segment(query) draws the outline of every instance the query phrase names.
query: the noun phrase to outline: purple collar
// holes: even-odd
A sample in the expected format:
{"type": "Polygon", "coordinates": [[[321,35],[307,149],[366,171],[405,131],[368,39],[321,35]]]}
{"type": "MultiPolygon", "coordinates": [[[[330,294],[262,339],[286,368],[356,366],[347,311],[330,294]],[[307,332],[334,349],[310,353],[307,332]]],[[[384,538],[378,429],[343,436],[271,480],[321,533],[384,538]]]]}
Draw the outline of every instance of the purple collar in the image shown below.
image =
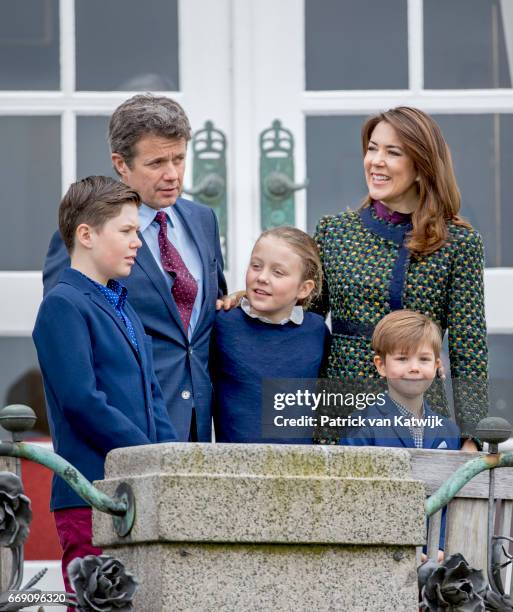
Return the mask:
{"type": "Polygon", "coordinates": [[[380,201],[373,201],[372,203],[376,216],[381,219],[390,223],[395,224],[403,224],[411,222],[411,213],[403,213],[395,211],[390,211],[384,203],[380,201]]]}

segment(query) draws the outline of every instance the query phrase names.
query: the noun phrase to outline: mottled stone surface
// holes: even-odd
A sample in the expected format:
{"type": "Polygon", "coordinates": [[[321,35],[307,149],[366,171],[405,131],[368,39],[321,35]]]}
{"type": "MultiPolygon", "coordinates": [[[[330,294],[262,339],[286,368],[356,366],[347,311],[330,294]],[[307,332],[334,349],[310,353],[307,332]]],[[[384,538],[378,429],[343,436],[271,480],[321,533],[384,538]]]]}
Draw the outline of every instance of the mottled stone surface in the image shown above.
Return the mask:
{"type": "Polygon", "coordinates": [[[423,484],[411,478],[409,452],[399,449],[272,445],[170,444],[117,450],[108,455],[105,480],[97,486],[112,495],[120,481],[128,482],[133,488],[137,502],[135,526],[125,539],[115,535],[110,517],[94,511],[94,542],[124,561],[141,582],[138,610],[415,610],[416,597],[415,546],[424,542],[425,523],[423,509],[425,493],[423,484]]]}
{"type": "Polygon", "coordinates": [[[371,477],[382,478],[407,478],[410,474],[410,459],[407,450],[376,447],[366,448],[308,445],[174,443],[112,450],[107,457],[105,470],[106,478],[110,478],[159,473],[191,475],[195,474],[224,475],[325,476],[363,478],[371,477]]]}
{"type": "MultiPolygon", "coordinates": [[[[137,502],[136,519],[130,538],[132,542],[153,541],[240,542],[387,544],[403,543],[422,544],[424,537],[424,519],[418,510],[423,508],[424,490],[420,483],[405,480],[303,477],[223,476],[184,476],[153,475],[144,477],[125,479],[133,488],[137,502]]],[[[95,513],[95,544],[103,546],[123,542],[113,534],[110,516],[95,513]]],[[[113,495],[119,480],[101,484],[99,488],[113,495]]]]}
{"type": "Polygon", "coordinates": [[[136,573],[145,567],[134,608],[146,612],[192,611],[197,612],[218,611],[299,612],[325,611],[336,612],[412,612],[418,609],[418,597],[414,547],[372,547],[313,545],[236,545],[202,544],[151,544],[144,546],[130,546],[106,550],[108,554],[114,554],[136,573]]]}
{"type": "MultiPolygon", "coordinates": [[[[133,488],[137,502],[136,522],[129,537],[132,542],[155,541],[287,543],[420,544],[424,538],[424,519],[420,512],[425,494],[423,485],[409,478],[410,461],[408,453],[403,450],[314,447],[275,445],[206,445],[170,444],[130,449],[118,449],[109,455],[106,472],[108,480],[98,487],[112,495],[120,481],[127,481],[133,488]]],[[[115,536],[109,516],[95,512],[95,544],[105,546],[125,541],[115,536]]]]}

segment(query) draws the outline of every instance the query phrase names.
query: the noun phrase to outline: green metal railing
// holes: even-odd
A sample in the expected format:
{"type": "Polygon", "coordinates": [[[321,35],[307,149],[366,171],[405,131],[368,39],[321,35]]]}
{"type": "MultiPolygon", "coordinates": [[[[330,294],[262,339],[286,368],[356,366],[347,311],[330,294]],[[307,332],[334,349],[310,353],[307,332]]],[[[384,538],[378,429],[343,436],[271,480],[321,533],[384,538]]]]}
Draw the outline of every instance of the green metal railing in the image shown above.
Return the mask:
{"type": "Polygon", "coordinates": [[[117,488],[114,497],[105,494],[88,481],[83,474],[62,457],[55,453],[38,445],[20,441],[20,434],[31,429],[35,422],[36,416],[30,407],[22,405],[10,405],[0,411],[0,425],[13,434],[13,441],[4,441],[0,443],[0,456],[8,456],[30,460],[48,468],[63,479],[78,495],[96,509],[113,516],[113,522],[116,533],[121,537],[128,535],[132,529],[135,519],[135,500],[131,487],[126,483],[120,483],[117,488]]]}
{"type": "Polygon", "coordinates": [[[483,471],[503,467],[513,467],[513,452],[498,454],[489,454],[470,460],[462,466],[444,482],[436,492],[428,498],[425,505],[426,515],[431,516],[443,507],[447,505],[464,486],[473,478],[483,471]]]}
{"type": "Polygon", "coordinates": [[[425,507],[426,515],[429,517],[448,504],[467,483],[483,471],[489,470],[488,518],[487,523],[487,569],[488,581],[492,590],[500,596],[505,595],[500,576],[500,548],[493,545],[497,540],[511,540],[506,536],[494,536],[495,520],[495,469],[503,467],[513,467],[513,452],[498,453],[498,444],[509,439],[512,432],[511,425],[504,419],[497,417],[489,417],[480,421],[476,429],[476,436],[489,445],[489,454],[480,456],[467,462],[463,465],[441,485],[437,491],[426,500],[425,507]]]}

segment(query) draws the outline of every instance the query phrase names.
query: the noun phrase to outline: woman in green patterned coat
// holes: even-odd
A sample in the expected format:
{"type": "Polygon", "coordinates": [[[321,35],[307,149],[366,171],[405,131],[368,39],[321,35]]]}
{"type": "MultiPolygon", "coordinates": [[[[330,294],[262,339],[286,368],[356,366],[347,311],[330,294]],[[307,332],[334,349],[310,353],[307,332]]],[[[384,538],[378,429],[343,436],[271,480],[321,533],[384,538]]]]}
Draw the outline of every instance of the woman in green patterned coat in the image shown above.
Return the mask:
{"type": "MultiPolygon", "coordinates": [[[[417,108],[399,107],[367,119],[362,129],[365,176],[369,192],[360,209],[321,218],[315,236],[320,252],[325,274],[325,287],[318,311],[332,316],[333,339],[325,375],[332,379],[373,379],[379,377],[373,365],[370,338],[374,327],[383,316],[394,310],[405,308],[421,312],[437,322],[443,331],[448,330],[449,354],[456,418],[465,439],[463,450],[477,450],[475,441],[471,439],[477,422],[487,414],[487,353],[483,287],[483,246],[481,236],[459,215],[460,198],[449,150],[438,126],[432,118],[417,108]]],[[[447,411],[446,400],[435,388],[430,401],[434,409],[447,411]]]]}

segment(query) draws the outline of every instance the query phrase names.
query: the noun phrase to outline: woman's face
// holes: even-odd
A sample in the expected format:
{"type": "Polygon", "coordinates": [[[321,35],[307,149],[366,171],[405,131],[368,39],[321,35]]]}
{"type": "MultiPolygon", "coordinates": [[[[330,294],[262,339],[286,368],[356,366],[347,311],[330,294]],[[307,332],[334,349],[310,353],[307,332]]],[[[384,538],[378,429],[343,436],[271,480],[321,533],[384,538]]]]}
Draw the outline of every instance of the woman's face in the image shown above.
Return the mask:
{"type": "Polygon", "coordinates": [[[374,200],[379,200],[386,204],[390,209],[405,213],[412,212],[418,206],[417,173],[412,158],[407,155],[395,129],[388,122],[380,121],[372,132],[364,159],[364,170],[370,198],[374,200]]]}

